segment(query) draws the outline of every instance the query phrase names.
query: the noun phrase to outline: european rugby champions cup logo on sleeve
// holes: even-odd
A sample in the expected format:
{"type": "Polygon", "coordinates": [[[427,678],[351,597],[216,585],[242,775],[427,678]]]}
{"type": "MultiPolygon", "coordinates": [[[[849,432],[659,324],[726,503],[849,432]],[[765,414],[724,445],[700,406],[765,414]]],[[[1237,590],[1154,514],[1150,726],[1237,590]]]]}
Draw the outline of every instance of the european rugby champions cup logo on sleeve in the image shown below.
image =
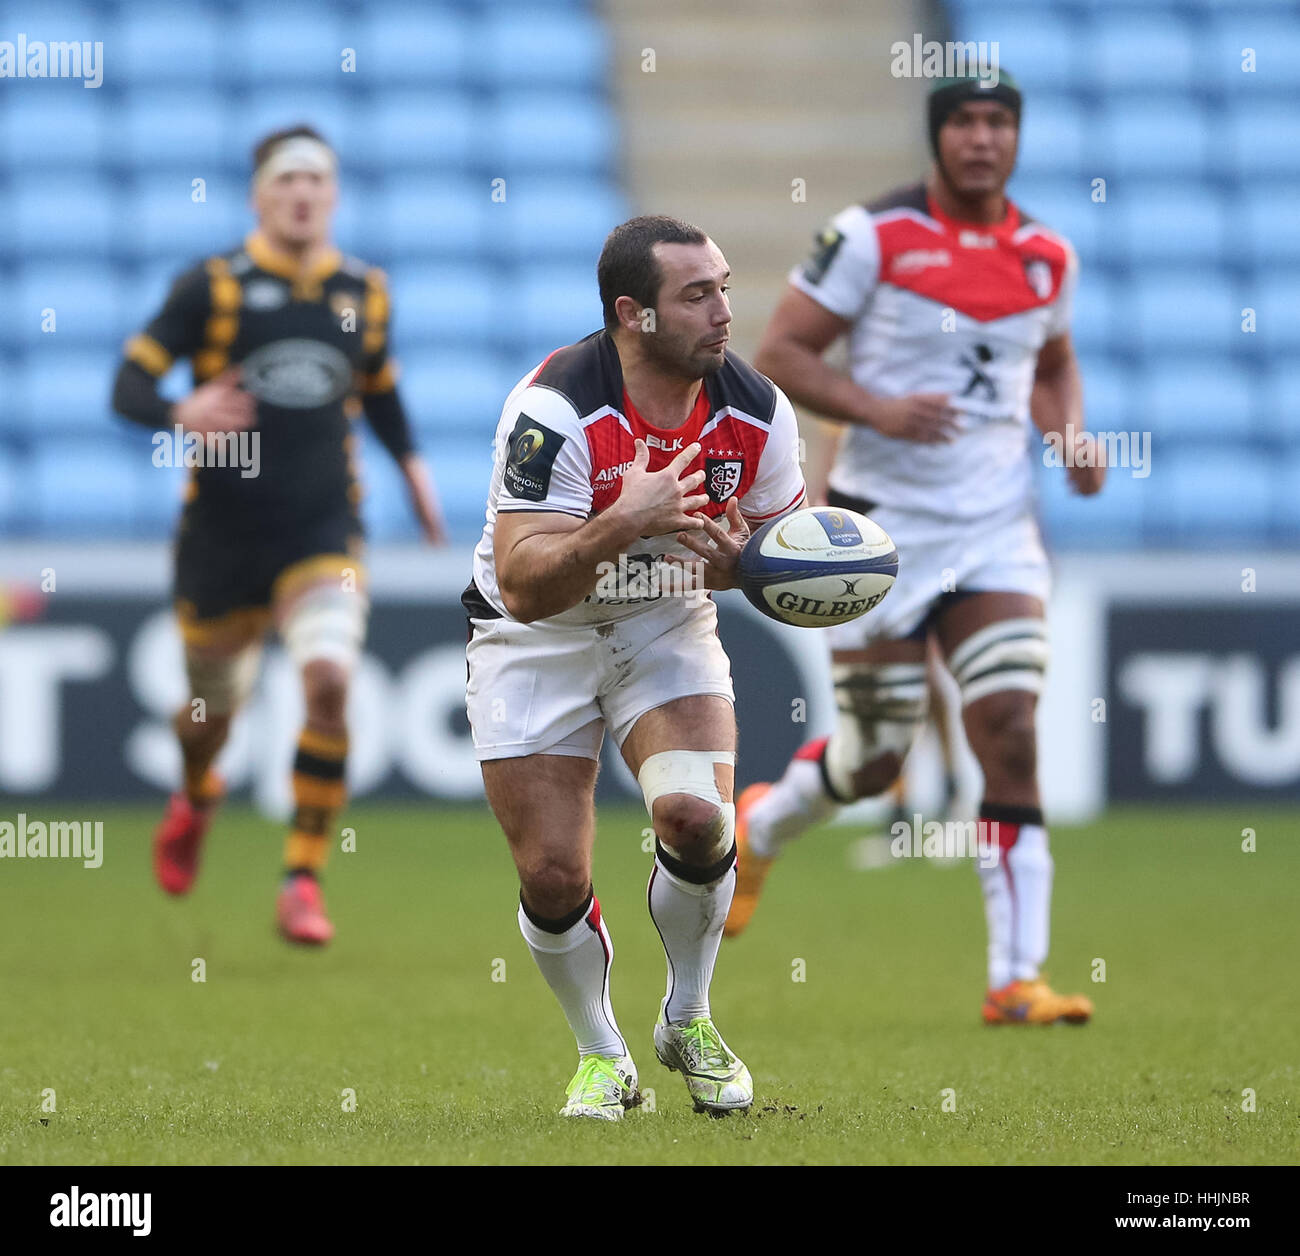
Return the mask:
{"type": "Polygon", "coordinates": [[[816,235],[813,252],[803,269],[803,276],[810,284],[819,284],[827,273],[844,240],[842,232],[832,225],[828,225],[816,235]]]}
{"type": "Polygon", "coordinates": [[[547,497],[554,462],[565,438],[525,414],[521,414],[510,437],[507,460],[503,477],[504,486],[512,496],[523,500],[542,501],[547,497]]]}

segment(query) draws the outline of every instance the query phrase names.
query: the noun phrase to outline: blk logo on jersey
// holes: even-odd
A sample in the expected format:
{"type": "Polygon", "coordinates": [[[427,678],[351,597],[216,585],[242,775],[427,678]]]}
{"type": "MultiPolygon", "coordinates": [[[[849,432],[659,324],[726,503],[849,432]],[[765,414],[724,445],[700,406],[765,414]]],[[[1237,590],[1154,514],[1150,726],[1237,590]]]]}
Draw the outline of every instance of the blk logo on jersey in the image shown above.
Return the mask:
{"type": "Polygon", "coordinates": [[[705,487],[711,501],[721,504],[734,495],[740,484],[743,472],[743,461],[739,459],[721,459],[707,458],[705,467],[706,475],[705,487]]]}

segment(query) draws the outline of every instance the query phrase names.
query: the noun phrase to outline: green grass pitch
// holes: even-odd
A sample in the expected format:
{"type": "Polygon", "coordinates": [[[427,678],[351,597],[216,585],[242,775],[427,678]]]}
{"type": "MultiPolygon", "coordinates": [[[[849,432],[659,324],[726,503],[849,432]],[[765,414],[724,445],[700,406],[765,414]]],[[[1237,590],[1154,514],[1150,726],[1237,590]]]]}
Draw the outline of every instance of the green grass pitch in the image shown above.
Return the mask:
{"type": "Polygon", "coordinates": [[[213,827],[201,880],[188,900],[169,900],[151,884],[147,838],[159,809],[27,806],[29,817],[95,815],[106,823],[103,867],[57,860],[2,861],[5,1010],[0,1026],[0,1162],[8,1164],[569,1163],[1294,1164],[1299,1146],[1296,884],[1300,882],[1295,812],[1240,808],[1118,810],[1090,827],[1053,831],[1057,873],[1051,977],[1058,988],[1087,991],[1098,1005],[1092,1026],[987,1029],[979,1022],[985,940],[975,871],[911,860],[879,871],[852,871],[847,855],[855,833],[831,828],[807,836],[776,869],[750,933],[724,945],[713,993],[715,1020],[754,1073],[758,1097],[752,1113],[716,1121],[693,1113],[682,1082],[656,1063],[649,1039],[664,981],[662,952],[645,910],[641,811],[605,809],[598,831],[596,885],[616,946],[614,1005],[655,1103],[616,1126],[561,1121],[556,1115],[575,1062],[570,1034],[516,932],[514,876],[504,841],[485,808],[351,807],[356,853],[334,853],[326,885],[339,937],[321,953],[289,949],[271,931],[281,829],[235,806],[213,827]],[[1253,827],[1259,849],[1243,854],[1241,829],[1253,827]],[[192,981],[194,959],[205,961],[206,982],[192,981]],[[1105,983],[1092,982],[1094,960],[1105,961],[1105,983]]]}

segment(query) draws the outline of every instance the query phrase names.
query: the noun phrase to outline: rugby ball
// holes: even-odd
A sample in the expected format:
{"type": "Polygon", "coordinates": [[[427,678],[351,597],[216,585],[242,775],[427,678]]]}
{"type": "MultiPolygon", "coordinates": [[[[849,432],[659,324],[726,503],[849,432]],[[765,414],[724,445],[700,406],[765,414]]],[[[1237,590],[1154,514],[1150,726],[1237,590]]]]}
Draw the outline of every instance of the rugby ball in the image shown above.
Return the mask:
{"type": "Polygon", "coordinates": [[[850,621],[867,613],[885,597],[897,577],[898,555],[893,541],[884,530],[864,515],[837,508],[820,506],[800,509],[761,526],[750,538],[739,556],[740,586],[748,600],[764,614],[780,622],[800,627],[824,627],[850,621]]]}

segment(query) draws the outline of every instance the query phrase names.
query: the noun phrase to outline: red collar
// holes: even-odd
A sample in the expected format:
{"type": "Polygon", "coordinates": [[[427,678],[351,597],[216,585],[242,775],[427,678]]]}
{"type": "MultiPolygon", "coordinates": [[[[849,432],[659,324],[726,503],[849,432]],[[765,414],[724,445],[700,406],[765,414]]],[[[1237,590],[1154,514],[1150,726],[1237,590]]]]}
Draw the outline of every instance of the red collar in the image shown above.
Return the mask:
{"type": "Polygon", "coordinates": [[[623,406],[624,414],[634,429],[643,429],[649,433],[663,437],[672,437],[688,432],[696,432],[702,426],[710,411],[710,404],[707,392],[707,383],[702,382],[696,402],[686,420],[679,428],[665,429],[652,425],[641,416],[634,406],[625,388],[623,390],[623,406]]]}
{"type": "Polygon", "coordinates": [[[1010,237],[1022,224],[1019,210],[1009,198],[1005,198],[1006,211],[1003,219],[995,223],[982,223],[950,217],[941,210],[927,189],[926,194],[927,214],[942,225],[948,234],[958,235],[965,230],[997,237],[1010,237]]]}

